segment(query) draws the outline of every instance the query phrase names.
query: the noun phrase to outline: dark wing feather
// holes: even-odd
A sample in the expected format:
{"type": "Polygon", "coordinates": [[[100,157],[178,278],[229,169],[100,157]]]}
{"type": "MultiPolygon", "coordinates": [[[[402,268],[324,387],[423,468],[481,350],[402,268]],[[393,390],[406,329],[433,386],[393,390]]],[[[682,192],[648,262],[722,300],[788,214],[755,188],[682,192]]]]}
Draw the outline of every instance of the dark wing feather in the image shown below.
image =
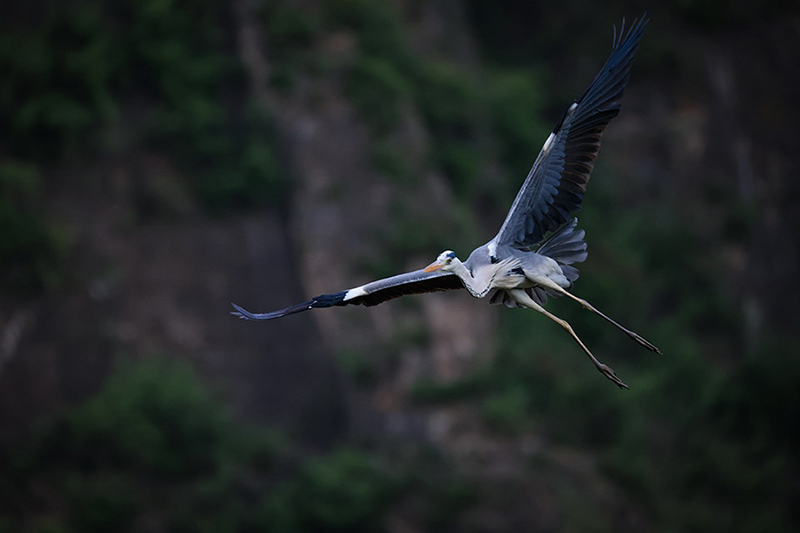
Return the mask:
{"type": "Polygon", "coordinates": [[[617,39],[616,32],[611,55],[593,81],[578,99],[565,111],[533,165],[508,214],[494,242],[522,248],[528,248],[542,241],[545,235],[561,226],[569,220],[570,214],[580,208],[585,190],[599,150],[602,134],[611,119],[619,113],[622,94],[628,81],[632,62],[648,20],[644,18],[633,24],[627,34],[622,27],[617,39]]]}
{"type": "Polygon", "coordinates": [[[460,289],[464,286],[456,275],[439,271],[427,273],[422,270],[418,270],[369,283],[360,287],[332,294],[317,296],[308,301],[273,312],[256,314],[248,311],[237,305],[232,303],[235,310],[232,314],[241,318],[251,320],[269,320],[286,316],[316,308],[323,308],[335,306],[354,305],[374,306],[391,299],[407,295],[460,289]]]}
{"type": "Polygon", "coordinates": [[[464,288],[460,279],[454,274],[440,271],[436,271],[427,273],[422,270],[399,275],[370,283],[359,288],[363,290],[365,294],[347,301],[346,304],[355,304],[369,306],[377,305],[391,299],[408,295],[444,291],[460,289],[464,288]]]}

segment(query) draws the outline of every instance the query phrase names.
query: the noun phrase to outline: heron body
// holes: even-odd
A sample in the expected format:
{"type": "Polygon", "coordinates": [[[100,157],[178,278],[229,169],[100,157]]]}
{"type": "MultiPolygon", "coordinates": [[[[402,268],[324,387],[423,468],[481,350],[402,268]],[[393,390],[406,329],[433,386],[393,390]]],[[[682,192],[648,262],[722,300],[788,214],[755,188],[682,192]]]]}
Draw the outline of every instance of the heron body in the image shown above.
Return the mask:
{"type": "Polygon", "coordinates": [[[341,292],[317,296],[308,301],[273,312],[254,314],[235,304],[233,314],[248,320],[270,320],[316,308],[350,305],[372,306],[400,296],[465,288],[474,298],[489,298],[491,303],[533,309],[558,323],[573,337],[600,372],[620,387],[627,388],[611,368],[598,361],[567,322],[544,310],[548,297],[568,297],[615,326],[639,344],[656,353],[661,353],[656,347],[634,332],[622,326],[570,291],[580,273],[574,264],[583,262],[588,256],[584,230],[577,229],[577,219],[571,215],[579,209],[599,150],[602,134],[608,124],[619,112],[623,89],[627,84],[631,66],[647,21],[643,19],[634,23],[626,33],[624,26],[614,37],[611,55],[587,89],[566,109],[535,160],[497,235],[487,243],[475,249],[464,263],[450,249],[443,252],[426,268],[376,281],[341,292]]]}

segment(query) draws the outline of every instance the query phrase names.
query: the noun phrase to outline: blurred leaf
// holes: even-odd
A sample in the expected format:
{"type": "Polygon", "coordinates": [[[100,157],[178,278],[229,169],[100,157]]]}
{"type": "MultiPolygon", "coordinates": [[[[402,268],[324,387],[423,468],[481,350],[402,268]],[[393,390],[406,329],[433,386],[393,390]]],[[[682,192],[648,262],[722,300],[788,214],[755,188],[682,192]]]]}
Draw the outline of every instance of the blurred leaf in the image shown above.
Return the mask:
{"type": "Polygon", "coordinates": [[[403,76],[398,72],[392,64],[384,60],[371,57],[363,57],[355,62],[349,71],[347,85],[347,94],[352,104],[364,119],[368,122],[379,132],[389,132],[399,124],[402,103],[410,94],[410,88],[403,76]]]}
{"type": "Polygon", "coordinates": [[[280,487],[267,502],[264,509],[263,527],[288,531],[379,531],[383,529],[382,512],[390,502],[389,497],[396,491],[394,482],[367,456],[352,449],[339,449],[326,457],[310,460],[302,466],[297,478],[280,487]]]}

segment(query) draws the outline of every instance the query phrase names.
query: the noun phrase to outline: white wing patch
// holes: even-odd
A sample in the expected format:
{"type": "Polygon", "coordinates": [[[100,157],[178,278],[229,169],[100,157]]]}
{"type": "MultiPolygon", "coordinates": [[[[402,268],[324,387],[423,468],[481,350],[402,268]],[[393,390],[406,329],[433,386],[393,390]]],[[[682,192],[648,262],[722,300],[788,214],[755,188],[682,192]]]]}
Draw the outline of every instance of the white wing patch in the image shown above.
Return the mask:
{"type": "Polygon", "coordinates": [[[366,295],[367,293],[362,285],[361,287],[354,288],[347,291],[342,301],[348,301],[355,298],[366,295]]]}
{"type": "Polygon", "coordinates": [[[542,149],[542,152],[548,152],[555,138],[555,134],[551,133],[545,142],[542,149]]]}

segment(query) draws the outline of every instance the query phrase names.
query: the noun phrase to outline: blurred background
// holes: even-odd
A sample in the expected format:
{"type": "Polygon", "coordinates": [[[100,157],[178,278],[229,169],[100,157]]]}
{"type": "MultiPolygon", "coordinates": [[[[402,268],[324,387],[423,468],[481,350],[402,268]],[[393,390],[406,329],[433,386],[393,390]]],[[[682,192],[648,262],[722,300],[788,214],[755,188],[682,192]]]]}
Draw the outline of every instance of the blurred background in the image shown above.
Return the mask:
{"type": "Polygon", "coordinates": [[[0,532],[183,531],[790,531],[800,525],[800,356],[797,352],[800,194],[797,165],[800,76],[800,7],[794,1],[675,0],[646,8],[646,2],[394,0],[33,0],[6,6],[0,24],[0,532]],[[372,308],[322,310],[267,323],[242,322],[228,315],[230,300],[256,311],[271,310],[425,265],[448,247],[463,257],[495,234],[529,166],[564,107],[582,92],[609,54],[614,26],[645,12],[651,17],[619,116],[611,123],[579,218],[591,250],[574,291],[662,348],[663,358],[650,354],[572,302],[552,301],[549,310],[571,322],[587,344],[632,387],[624,392],[602,378],[563,329],[534,312],[491,307],[463,293],[409,297],[372,308]]]}

